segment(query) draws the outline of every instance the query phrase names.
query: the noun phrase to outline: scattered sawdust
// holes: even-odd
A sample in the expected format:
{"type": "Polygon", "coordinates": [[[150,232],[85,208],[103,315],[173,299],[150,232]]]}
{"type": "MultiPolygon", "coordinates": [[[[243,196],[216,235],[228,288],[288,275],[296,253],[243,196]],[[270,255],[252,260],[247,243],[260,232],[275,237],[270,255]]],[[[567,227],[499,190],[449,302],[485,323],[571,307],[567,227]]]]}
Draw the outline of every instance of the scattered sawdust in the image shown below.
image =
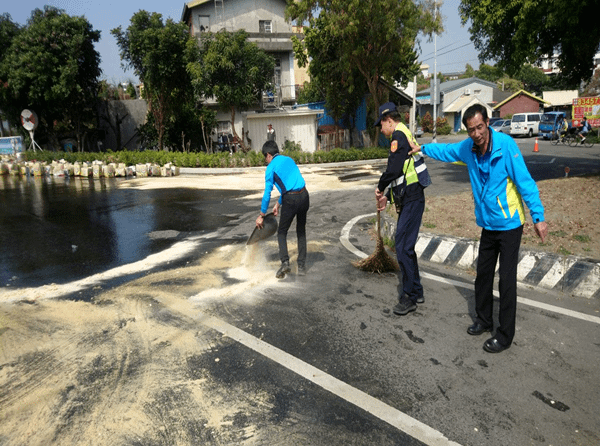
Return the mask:
{"type": "MultiPolygon", "coordinates": [[[[120,183],[118,187],[144,190],[162,188],[176,188],[219,189],[223,189],[223,174],[207,174],[203,175],[167,177],[134,178],[120,183]]],[[[330,167],[317,165],[303,166],[298,166],[307,184],[309,191],[332,190],[348,189],[348,184],[341,181],[337,175],[332,175],[330,167]]],[[[247,198],[256,198],[261,197],[264,190],[265,169],[251,169],[226,176],[229,189],[249,191],[255,193],[247,195],[247,198]]],[[[373,174],[378,178],[381,173],[377,167],[366,163],[358,168],[362,173],[363,179],[357,178],[352,183],[353,188],[364,186],[375,188],[377,182],[367,174],[373,174]]]]}
{"type": "MultiPolygon", "coordinates": [[[[562,255],[573,255],[596,260],[600,259],[600,185],[600,176],[588,176],[584,177],[570,177],[541,181],[537,183],[545,210],[545,218],[549,228],[549,236],[543,244],[535,232],[528,211],[522,242],[522,247],[550,252],[562,255]]],[[[478,240],[482,231],[475,222],[473,198],[471,191],[451,196],[427,196],[425,209],[421,231],[478,240]]]]}

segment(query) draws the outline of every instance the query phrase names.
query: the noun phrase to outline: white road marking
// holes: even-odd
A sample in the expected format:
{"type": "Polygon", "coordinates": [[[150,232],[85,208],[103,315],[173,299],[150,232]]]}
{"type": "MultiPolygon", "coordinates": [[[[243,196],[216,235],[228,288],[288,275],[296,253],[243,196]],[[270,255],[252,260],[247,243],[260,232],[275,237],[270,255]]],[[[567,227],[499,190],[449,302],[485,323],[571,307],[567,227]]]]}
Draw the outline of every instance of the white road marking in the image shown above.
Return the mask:
{"type": "Polygon", "coordinates": [[[457,443],[449,440],[443,434],[396,409],[297,358],[225,322],[202,313],[198,317],[203,324],[270,359],[326,390],[371,414],[427,445],[436,446],[460,445],[457,443]]]}
{"type": "Polygon", "coordinates": [[[361,258],[365,258],[369,256],[368,255],[359,250],[350,242],[349,237],[350,230],[354,225],[358,221],[363,218],[374,216],[377,214],[373,213],[371,214],[361,215],[354,218],[349,221],[342,229],[340,239],[341,242],[344,247],[357,256],[361,258]]]}
{"type": "MultiPolygon", "coordinates": [[[[517,299],[519,303],[563,315],[598,324],[600,324],[600,317],[598,317],[551,305],[531,300],[526,298],[518,297],[517,299]]],[[[350,231],[353,225],[362,218],[367,218],[374,214],[366,214],[355,217],[346,224],[342,230],[340,239],[343,245],[355,254],[358,252],[362,258],[367,256],[352,245],[349,240],[350,231]]],[[[474,284],[448,279],[432,274],[421,272],[421,276],[438,282],[449,284],[460,287],[472,289],[474,284]]],[[[582,286],[590,287],[589,282],[582,286]]],[[[494,295],[499,296],[498,292],[494,290],[494,295]]],[[[595,287],[595,284],[590,285],[595,287]]]]}

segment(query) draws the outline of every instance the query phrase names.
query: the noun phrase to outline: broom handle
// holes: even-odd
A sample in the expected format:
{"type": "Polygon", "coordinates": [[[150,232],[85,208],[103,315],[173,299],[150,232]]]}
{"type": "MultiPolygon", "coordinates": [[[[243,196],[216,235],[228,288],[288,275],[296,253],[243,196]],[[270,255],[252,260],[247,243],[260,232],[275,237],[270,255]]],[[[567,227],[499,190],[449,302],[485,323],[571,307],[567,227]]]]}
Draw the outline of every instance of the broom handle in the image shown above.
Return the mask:
{"type": "Polygon", "coordinates": [[[380,212],[381,211],[377,210],[377,230],[378,238],[381,238],[381,235],[380,212]]]}

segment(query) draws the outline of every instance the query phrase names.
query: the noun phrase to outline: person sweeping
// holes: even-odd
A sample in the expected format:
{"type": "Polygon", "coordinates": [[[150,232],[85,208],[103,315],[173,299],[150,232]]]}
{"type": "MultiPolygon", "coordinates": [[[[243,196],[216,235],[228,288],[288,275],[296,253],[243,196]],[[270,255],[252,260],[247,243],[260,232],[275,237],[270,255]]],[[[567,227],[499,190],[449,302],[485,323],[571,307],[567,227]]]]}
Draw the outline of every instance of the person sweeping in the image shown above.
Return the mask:
{"type": "Polygon", "coordinates": [[[421,284],[417,258],[415,247],[421,223],[425,205],[424,188],[431,184],[431,180],[422,156],[410,156],[411,147],[408,142],[408,137],[415,143],[415,139],[408,129],[401,121],[400,115],[394,103],[389,102],[382,105],[379,109],[379,118],[375,124],[381,127],[381,133],[391,139],[390,150],[386,170],[382,173],[375,193],[378,211],[384,211],[389,201],[395,204],[398,215],[395,238],[396,254],[400,270],[402,285],[402,290],[393,311],[397,315],[405,315],[417,309],[417,303],[424,303],[424,297],[423,288],[421,284]],[[389,185],[389,191],[383,193],[389,185]]]}

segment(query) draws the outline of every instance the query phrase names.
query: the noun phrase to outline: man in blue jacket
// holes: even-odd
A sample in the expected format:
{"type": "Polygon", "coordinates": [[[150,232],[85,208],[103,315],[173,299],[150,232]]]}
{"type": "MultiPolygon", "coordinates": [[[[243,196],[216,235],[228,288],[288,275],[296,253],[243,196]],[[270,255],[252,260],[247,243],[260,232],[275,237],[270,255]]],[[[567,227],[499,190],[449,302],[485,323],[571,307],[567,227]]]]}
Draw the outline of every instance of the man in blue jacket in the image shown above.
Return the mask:
{"type": "Polygon", "coordinates": [[[309,196],[305,182],[297,166],[292,158],[280,154],[276,141],[268,140],[263,145],[262,152],[268,165],[265,174],[265,188],[260,212],[255,225],[262,229],[264,222],[264,218],[268,209],[274,185],[282,195],[273,207],[273,212],[276,217],[279,213],[279,208],[282,207],[280,220],[278,228],[278,242],[281,265],[276,274],[276,278],[283,278],[291,271],[287,243],[287,234],[294,217],[296,218],[296,230],[298,242],[298,275],[305,275],[306,269],[307,244],[306,239],[306,217],[310,205],[309,196]]]}
{"type": "Polygon", "coordinates": [[[470,137],[463,142],[451,144],[428,144],[421,147],[411,144],[413,154],[419,150],[427,155],[444,162],[464,162],[468,168],[475,205],[476,222],[482,229],[477,262],[477,275],[475,283],[476,317],[473,324],[466,330],[471,336],[493,331],[493,286],[496,264],[499,257],[499,290],[500,294],[499,323],[495,335],[486,341],[483,346],[484,350],[491,353],[498,353],[510,347],[515,333],[517,294],[517,275],[518,255],[525,219],[523,199],[529,208],[535,231],[544,243],[548,230],[544,217],[544,209],[539,196],[539,191],[526,166],[519,148],[511,137],[490,128],[486,108],[479,103],[468,108],[463,115],[463,122],[470,137]]]}

